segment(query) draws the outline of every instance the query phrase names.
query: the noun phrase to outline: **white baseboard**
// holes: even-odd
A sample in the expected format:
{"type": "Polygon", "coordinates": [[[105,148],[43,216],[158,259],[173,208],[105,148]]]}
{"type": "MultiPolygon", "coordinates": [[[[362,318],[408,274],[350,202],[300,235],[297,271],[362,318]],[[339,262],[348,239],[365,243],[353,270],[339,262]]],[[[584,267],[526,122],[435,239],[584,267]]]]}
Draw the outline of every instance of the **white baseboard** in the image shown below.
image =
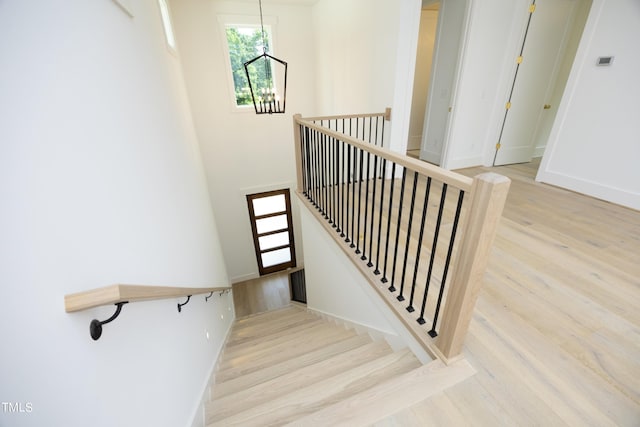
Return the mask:
{"type": "Polygon", "coordinates": [[[442,166],[446,169],[451,170],[461,169],[471,167],[482,166],[484,161],[483,156],[474,156],[476,157],[458,158],[449,160],[447,164],[442,166]]]}
{"type": "Polygon", "coordinates": [[[353,329],[360,334],[367,334],[375,341],[385,340],[394,351],[397,351],[408,347],[407,345],[401,337],[389,333],[345,318],[329,313],[320,310],[307,307],[307,310],[329,321],[343,326],[349,329],[353,329]]]}
{"type": "Polygon", "coordinates": [[[201,397],[200,401],[194,412],[190,426],[191,427],[206,427],[206,404],[211,400],[211,387],[214,381],[214,373],[219,363],[222,351],[225,347],[230,335],[231,330],[234,322],[231,322],[224,339],[212,364],[209,369],[202,388],[201,397]]]}
{"type": "Polygon", "coordinates": [[[255,279],[260,277],[259,273],[255,272],[257,273],[250,273],[230,278],[230,281],[232,284],[239,283],[250,280],[255,279]]]}
{"type": "Polygon", "coordinates": [[[616,204],[631,208],[631,209],[640,210],[640,194],[623,189],[606,185],[577,177],[572,176],[556,172],[540,170],[536,178],[537,181],[553,185],[616,204]]]}
{"type": "Polygon", "coordinates": [[[532,158],[542,157],[544,154],[544,153],[546,146],[543,146],[539,147],[535,147],[532,158]]]}

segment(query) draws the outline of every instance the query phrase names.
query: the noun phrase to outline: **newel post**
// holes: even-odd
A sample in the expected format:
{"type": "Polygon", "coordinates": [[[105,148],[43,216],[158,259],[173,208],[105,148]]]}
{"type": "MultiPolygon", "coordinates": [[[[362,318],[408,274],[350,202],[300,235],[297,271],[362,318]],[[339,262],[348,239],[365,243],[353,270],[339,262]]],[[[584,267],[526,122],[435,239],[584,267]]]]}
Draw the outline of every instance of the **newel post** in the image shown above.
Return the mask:
{"type": "Polygon", "coordinates": [[[304,192],[303,185],[302,157],[301,138],[301,134],[300,125],[297,121],[301,118],[301,114],[295,114],[293,117],[293,123],[294,145],[295,153],[296,171],[297,181],[296,186],[296,190],[300,193],[304,192]]]}
{"type": "Polygon", "coordinates": [[[444,310],[441,326],[436,344],[438,348],[447,359],[456,358],[462,351],[463,345],[469,326],[474,308],[481,288],[491,249],[506,199],[511,180],[506,177],[493,173],[485,173],[475,176],[471,193],[472,198],[462,242],[457,258],[444,310]]]}

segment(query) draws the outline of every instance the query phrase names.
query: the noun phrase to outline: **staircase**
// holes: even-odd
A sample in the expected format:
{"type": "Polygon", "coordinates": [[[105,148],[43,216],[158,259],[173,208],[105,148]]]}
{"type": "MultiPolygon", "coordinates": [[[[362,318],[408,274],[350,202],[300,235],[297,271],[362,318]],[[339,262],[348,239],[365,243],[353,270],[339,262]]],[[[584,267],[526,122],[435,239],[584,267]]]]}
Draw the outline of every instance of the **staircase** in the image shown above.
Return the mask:
{"type": "Polygon", "coordinates": [[[446,367],[438,360],[423,366],[408,349],[393,351],[385,341],[373,341],[370,337],[334,324],[295,305],[285,308],[237,320],[232,329],[218,364],[211,389],[211,400],[206,405],[206,426],[232,425],[253,426],[280,425],[365,425],[383,418],[422,400],[472,372],[466,361],[456,367],[446,367]],[[442,372],[446,370],[450,373],[444,379],[442,372]]]}

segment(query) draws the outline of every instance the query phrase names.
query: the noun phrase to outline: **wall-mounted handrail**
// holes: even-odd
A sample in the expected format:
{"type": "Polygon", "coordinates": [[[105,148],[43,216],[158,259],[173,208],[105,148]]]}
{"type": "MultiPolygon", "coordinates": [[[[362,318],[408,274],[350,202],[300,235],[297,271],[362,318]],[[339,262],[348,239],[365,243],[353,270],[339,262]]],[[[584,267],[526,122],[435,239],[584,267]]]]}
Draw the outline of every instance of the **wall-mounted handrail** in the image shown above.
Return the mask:
{"type": "Polygon", "coordinates": [[[131,302],[184,297],[191,295],[195,295],[214,292],[222,292],[232,289],[229,287],[217,287],[199,288],[177,287],[116,284],[112,285],[72,294],[65,295],[65,311],[69,313],[88,309],[105,305],[116,304],[120,302],[131,302]]]}
{"type": "Polygon", "coordinates": [[[178,312],[188,302],[192,295],[209,294],[209,297],[205,297],[206,302],[215,291],[221,294],[230,292],[231,287],[218,287],[196,288],[116,284],[72,294],[65,295],[65,311],[69,313],[107,305],[115,304],[117,308],[115,313],[108,319],[104,321],[93,319],[90,325],[90,336],[95,340],[100,338],[102,331],[102,325],[113,321],[120,313],[123,305],[132,302],[184,297],[188,297],[186,302],[178,305],[178,312]]]}
{"type": "Polygon", "coordinates": [[[293,119],[297,173],[297,193],[305,205],[312,211],[383,298],[393,309],[426,350],[447,362],[460,355],[497,227],[510,183],[509,179],[491,172],[471,178],[386,149],[384,127],[377,128],[380,114],[303,118],[296,114],[293,119]]]}

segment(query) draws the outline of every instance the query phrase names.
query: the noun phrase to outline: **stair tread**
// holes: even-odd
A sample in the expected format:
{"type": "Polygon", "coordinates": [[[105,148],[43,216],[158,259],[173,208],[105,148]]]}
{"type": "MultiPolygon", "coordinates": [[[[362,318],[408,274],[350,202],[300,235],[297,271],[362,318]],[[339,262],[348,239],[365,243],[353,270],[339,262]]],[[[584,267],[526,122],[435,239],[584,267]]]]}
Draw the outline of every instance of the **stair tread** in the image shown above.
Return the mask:
{"type": "Polygon", "coordinates": [[[261,404],[277,398],[284,394],[293,392],[322,379],[341,374],[355,367],[392,353],[393,351],[386,342],[370,342],[340,354],[335,354],[313,364],[303,366],[297,369],[291,369],[287,372],[277,377],[225,396],[216,398],[207,405],[208,421],[214,421],[228,417],[238,412],[244,408],[261,404]]]}
{"type": "Polygon", "coordinates": [[[369,389],[353,395],[339,402],[291,422],[287,426],[366,426],[416,404],[472,376],[476,371],[466,360],[462,359],[447,366],[439,359],[404,374],[397,376],[369,389]]]}
{"type": "Polygon", "coordinates": [[[292,324],[303,319],[307,319],[317,317],[310,313],[301,309],[297,309],[294,311],[289,311],[277,317],[263,315],[265,316],[256,316],[251,323],[240,325],[233,324],[230,333],[230,339],[240,338],[250,336],[259,336],[260,332],[265,331],[267,332],[280,326],[284,326],[288,324],[292,324]]]}
{"type": "Polygon", "coordinates": [[[215,378],[215,383],[212,389],[212,398],[219,398],[235,392],[272,379],[298,368],[316,363],[335,354],[339,354],[371,342],[371,338],[366,335],[357,335],[330,344],[326,346],[304,354],[292,359],[283,361],[279,363],[269,366],[268,369],[263,369],[256,371],[222,382],[215,378]]]}
{"type": "Polygon", "coordinates": [[[292,421],[301,416],[316,412],[324,407],[335,403],[351,395],[372,387],[380,382],[392,377],[409,371],[417,367],[421,364],[409,350],[395,352],[360,365],[344,373],[328,378],[281,396],[268,402],[250,407],[238,414],[212,422],[207,418],[207,426],[238,424],[245,426],[255,425],[259,426],[267,424],[279,424],[292,421]]]}
{"type": "Polygon", "coordinates": [[[322,321],[321,319],[305,327],[298,329],[291,333],[283,332],[266,340],[255,340],[257,344],[253,347],[248,347],[243,350],[238,351],[224,352],[221,357],[218,369],[223,370],[230,367],[237,366],[242,363],[250,363],[251,360],[256,360],[271,352],[274,349],[285,349],[297,346],[303,346],[313,338],[317,336],[319,338],[325,335],[338,335],[342,334],[355,335],[353,331],[333,327],[322,321]]]}
{"type": "Polygon", "coordinates": [[[264,334],[258,337],[253,337],[230,346],[226,346],[222,355],[221,360],[222,361],[228,358],[239,354],[246,353],[271,346],[283,341],[287,338],[294,339],[299,334],[312,328],[323,324],[322,320],[318,318],[311,318],[311,319],[299,321],[299,322],[277,330],[272,333],[264,334]]]}
{"type": "Polygon", "coordinates": [[[287,315],[289,313],[305,311],[305,310],[297,306],[291,305],[287,305],[287,306],[264,312],[253,314],[239,318],[235,320],[234,326],[241,326],[245,324],[249,324],[253,322],[258,318],[265,319],[273,317],[276,318],[287,315]]]}
{"type": "Polygon", "coordinates": [[[346,339],[355,335],[354,331],[350,331],[337,327],[332,327],[315,334],[301,337],[294,341],[288,341],[261,351],[253,352],[244,356],[238,356],[228,360],[221,364],[216,375],[216,380],[221,382],[258,370],[262,368],[315,350],[326,346],[334,342],[346,339]]]}

